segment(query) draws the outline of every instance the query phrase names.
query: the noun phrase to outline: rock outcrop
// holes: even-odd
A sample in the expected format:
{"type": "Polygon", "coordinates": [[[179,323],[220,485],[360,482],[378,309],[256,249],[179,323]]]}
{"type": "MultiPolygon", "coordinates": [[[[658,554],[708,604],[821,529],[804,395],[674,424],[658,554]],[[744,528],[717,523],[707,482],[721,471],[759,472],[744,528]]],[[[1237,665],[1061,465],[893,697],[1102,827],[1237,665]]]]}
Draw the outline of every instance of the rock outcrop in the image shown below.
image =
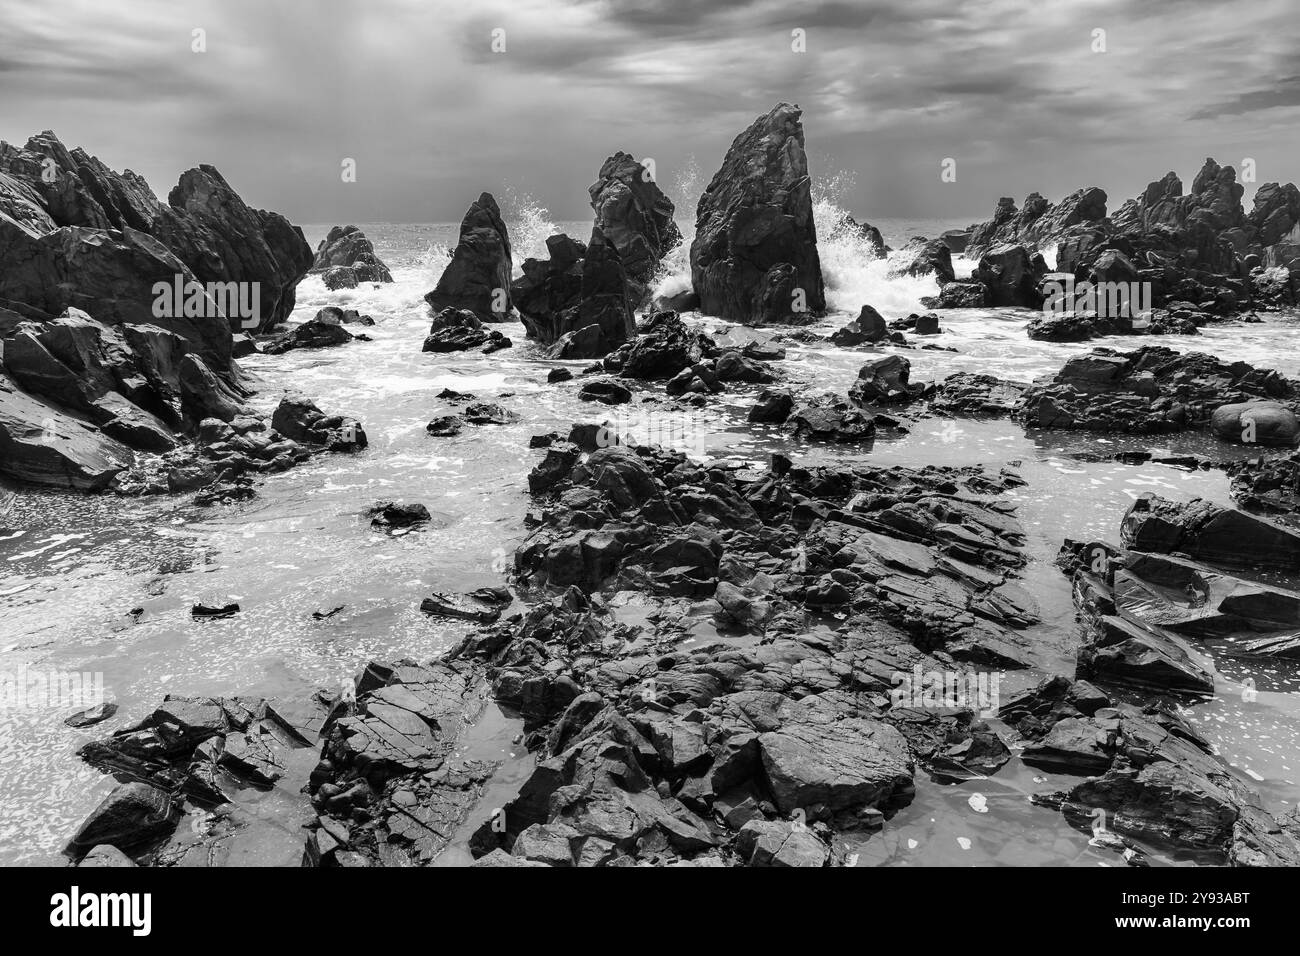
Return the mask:
{"type": "Polygon", "coordinates": [[[551,236],[547,241],[549,260],[527,259],[523,265],[523,275],[512,286],[512,296],[529,336],[548,348],[547,353],[554,358],[596,358],[607,354],[635,336],[636,327],[632,312],[627,275],[618,252],[597,227],[586,246],[564,235],[551,236]]]}
{"type": "Polygon", "coordinates": [[[1159,346],[1147,346],[1127,354],[1103,347],[1069,360],[1054,377],[1034,383],[1024,394],[1014,413],[1027,427],[1097,430],[1152,434],[1206,427],[1217,407],[1264,398],[1293,405],[1298,398],[1294,383],[1275,371],[1255,368],[1243,362],[1227,363],[1204,353],[1182,353],[1159,346]]]}
{"type": "Polygon", "coordinates": [[[595,215],[595,226],[617,251],[627,276],[629,303],[634,310],[640,308],[648,297],[651,283],[664,256],[683,241],[674,220],[675,206],[660,189],[647,168],[626,152],[617,152],[603,163],[596,181],[588,190],[595,215]]]}
{"type": "Polygon", "coordinates": [[[447,308],[472,311],[482,322],[505,321],[511,312],[512,253],[507,229],[494,198],[490,193],[483,193],[469,208],[461,223],[458,243],[434,290],[425,295],[425,300],[436,314],[447,308]]]}
{"type": "Polygon", "coordinates": [[[690,257],[693,287],[703,313],[748,324],[806,321],[825,310],[825,297],[814,220],[800,109],[783,102],[736,137],[699,203],[690,257]]]}
{"type": "Polygon", "coordinates": [[[391,272],[378,256],[370,239],[355,225],[333,227],[318,247],[310,272],[322,274],[328,289],[352,288],[363,282],[388,283],[394,281],[391,272]]]}
{"type": "Polygon", "coordinates": [[[1106,218],[1107,194],[1098,187],[1087,187],[1071,194],[1054,205],[1035,192],[1028,195],[1022,207],[1018,209],[1013,199],[1008,197],[1001,198],[991,219],[971,229],[965,251],[968,257],[977,258],[995,247],[1009,245],[1024,245],[1034,252],[1057,243],[1071,228],[1103,223],[1106,218]]]}
{"type": "Polygon", "coordinates": [[[983,253],[971,277],[976,281],[982,283],[986,290],[984,300],[987,305],[1004,307],[1041,308],[1044,302],[1039,287],[1048,270],[1043,256],[1022,245],[1012,244],[994,247],[983,253]]]}
{"type": "MultiPolygon", "coordinates": [[[[23,148],[0,143],[0,171],[11,185],[0,184],[0,242],[19,243],[23,249],[0,249],[0,257],[10,263],[23,262],[24,268],[7,268],[0,279],[0,298],[28,304],[54,316],[70,306],[85,309],[103,322],[142,321],[155,297],[143,292],[156,280],[170,281],[176,275],[203,283],[256,283],[256,324],[248,325],[253,316],[228,314],[232,328],[262,331],[286,320],[295,305],[295,288],[311,265],[311,251],[299,229],[277,214],[249,208],[214,167],[202,165],[183,174],[163,205],[140,177],[129,170],[118,174],[79,148],[69,151],[49,130],[31,138],[23,148]],[[15,180],[46,214],[33,220],[30,209],[14,209],[15,180]],[[24,226],[25,239],[10,228],[14,220],[24,226]]],[[[219,371],[225,367],[219,350],[205,356],[219,371]]],[[[207,340],[202,336],[188,335],[196,344],[207,340]]]]}

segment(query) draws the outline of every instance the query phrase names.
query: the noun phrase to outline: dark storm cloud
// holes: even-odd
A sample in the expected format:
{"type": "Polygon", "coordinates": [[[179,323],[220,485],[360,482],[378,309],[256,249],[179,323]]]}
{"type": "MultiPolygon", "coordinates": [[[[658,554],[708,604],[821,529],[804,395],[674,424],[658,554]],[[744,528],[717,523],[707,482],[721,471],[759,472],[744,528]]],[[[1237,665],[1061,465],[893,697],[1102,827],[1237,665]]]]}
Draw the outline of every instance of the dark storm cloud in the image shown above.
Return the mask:
{"type": "Polygon", "coordinates": [[[586,188],[604,156],[620,148],[654,160],[669,191],[693,158],[707,181],[736,132],[779,100],[801,104],[815,175],[845,172],[843,201],[861,216],[984,216],[1000,195],[1060,195],[1086,184],[1102,184],[1116,204],[1171,167],[1189,179],[1208,153],[1232,165],[1251,156],[1270,179],[1300,179],[1296,19],[1287,0],[1266,0],[1246,6],[1184,0],[1131,3],[1120,0],[872,0],[793,4],[785,0],[475,0],[377,0],[361,5],[341,0],[135,0],[131,5],[82,0],[50,0],[21,10],[0,5],[0,137],[19,141],[45,127],[118,167],[136,168],[164,195],[184,167],[213,162],[250,201],[302,220],[457,219],[480,190],[528,192],[560,218],[586,217],[586,188]],[[346,157],[358,162],[358,182],[342,184],[338,169],[346,157]],[[939,183],[944,158],[957,160],[957,183],[939,183]],[[207,30],[208,52],[190,51],[194,28],[207,30]],[[504,31],[505,52],[493,51],[493,30],[504,31]],[[793,48],[795,29],[806,41],[806,53],[793,48]],[[1097,31],[1104,31],[1105,52],[1094,52],[1097,31]]]}

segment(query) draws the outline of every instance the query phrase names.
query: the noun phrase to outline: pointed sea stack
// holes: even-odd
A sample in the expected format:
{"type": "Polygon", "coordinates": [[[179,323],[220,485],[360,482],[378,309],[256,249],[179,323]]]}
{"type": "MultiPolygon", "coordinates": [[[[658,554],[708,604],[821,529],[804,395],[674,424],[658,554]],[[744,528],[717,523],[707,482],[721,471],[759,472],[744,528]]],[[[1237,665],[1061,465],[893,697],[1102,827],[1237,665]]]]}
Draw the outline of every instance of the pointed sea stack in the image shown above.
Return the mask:
{"type": "Polygon", "coordinates": [[[704,314],[751,324],[805,321],[825,310],[825,296],[817,245],[800,109],[782,102],[734,139],[720,168],[700,199],[690,259],[693,285],[704,314]]]}
{"type": "Polygon", "coordinates": [[[512,269],[512,254],[507,230],[494,197],[485,191],[469,208],[461,224],[458,244],[435,289],[424,297],[436,314],[447,308],[472,311],[481,321],[494,322],[505,321],[511,309],[510,289],[512,269]]]}

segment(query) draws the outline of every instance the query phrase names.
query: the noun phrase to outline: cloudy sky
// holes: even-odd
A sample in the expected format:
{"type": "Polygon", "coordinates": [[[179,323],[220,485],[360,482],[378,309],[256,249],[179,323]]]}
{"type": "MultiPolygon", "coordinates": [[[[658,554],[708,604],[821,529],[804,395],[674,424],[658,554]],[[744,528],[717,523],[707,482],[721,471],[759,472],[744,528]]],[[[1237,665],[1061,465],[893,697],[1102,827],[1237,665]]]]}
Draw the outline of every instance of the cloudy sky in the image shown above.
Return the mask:
{"type": "Polygon", "coordinates": [[[1102,185],[1114,206],[1172,168],[1188,183],[1207,155],[1234,166],[1254,158],[1259,182],[1300,180],[1300,20],[1291,0],[842,0],[820,3],[761,0],[55,0],[22,4],[0,3],[0,138],[18,142],[47,127],[117,168],[135,168],[164,196],[183,169],[203,161],[216,165],[248,201],[303,222],[456,220],[480,190],[531,195],[558,219],[587,218],[586,189],[604,157],[618,148],[652,159],[670,197],[692,157],[707,180],[736,132],[782,99],[800,104],[815,178],[841,174],[842,202],[861,218],[908,217],[987,218],[999,196],[1039,191],[1053,199],[1084,184],[1102,185]],[[939,180],[945,158],[956,159],[956,183],[939,180]],[[343,159],[356,160],[357,182],[342,183],[343,159]],[[206,32],[206,53],[193,52],[195,29],[206,32]],[[804,31],[806,51],[796,52],[795,30],[804,31]]]}

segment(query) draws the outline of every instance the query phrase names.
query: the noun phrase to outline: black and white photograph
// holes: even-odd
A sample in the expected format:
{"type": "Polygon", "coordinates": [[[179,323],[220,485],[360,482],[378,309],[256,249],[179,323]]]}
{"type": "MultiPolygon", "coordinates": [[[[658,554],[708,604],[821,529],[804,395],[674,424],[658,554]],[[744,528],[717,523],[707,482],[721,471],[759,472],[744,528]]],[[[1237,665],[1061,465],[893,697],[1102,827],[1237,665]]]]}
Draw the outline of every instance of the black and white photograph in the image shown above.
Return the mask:
{"type": "MultiPolygon", "coordinates": [[[[1300,18],[1291,0],[720,0],[0,0],[0,874],[56,888],[30,923],[149,936],[148,899],[119,888],[308,887],[282,868],[850,868],[929,871],[930,893],[961,895],[996,867],[1028,902],[1064,878],[1113,937],[1182,928],[1227,946],[1285,913],[1233,888],[1246,872],[1300,866],[1300,18]]],[[[879,874],[828,879],[887,908],[911,895],[879,874]]],[[[440,885],[410,874],[350,876],[351,888],[440,885]]],[[[194,897],[161,908],[194,928],[194,897]]]]}

